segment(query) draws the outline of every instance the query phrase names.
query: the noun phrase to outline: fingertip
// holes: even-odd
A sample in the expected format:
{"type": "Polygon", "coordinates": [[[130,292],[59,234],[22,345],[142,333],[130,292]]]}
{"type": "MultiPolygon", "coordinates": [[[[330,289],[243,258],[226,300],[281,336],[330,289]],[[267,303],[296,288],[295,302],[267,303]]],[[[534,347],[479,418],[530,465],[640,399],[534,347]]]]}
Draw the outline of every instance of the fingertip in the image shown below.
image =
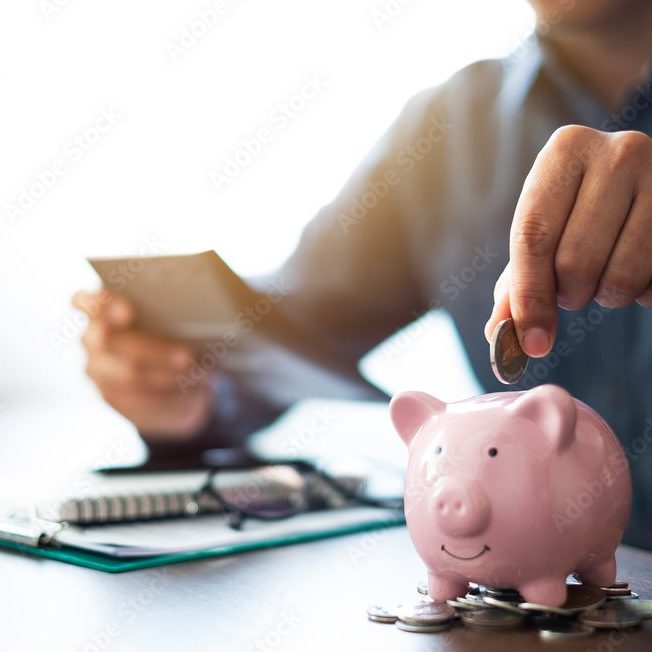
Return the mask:
{"type": "Polygon", "coordinates": [[[77,290],[72,296],[70,301],[72,306],[80,310],[84,310],[84,302],[88,299],[89,293],[83,290],[77,290]]]}
{"type": "Polygon", "coordinates": [[[485,324],[484,329],[484,335],[488,343],[490,342],[494,331],[497,325],[501,320],[496,317],[496,310],[494,307],[492,314],[485,324]]]}
{"type": "Polygon", "coordinates": [[[488,342],[490,342],[494,331],[498,323],[511,317],[510,305],[508,292],[503,293],[505,294],[500,295],[494,305],[491,315],[485,325],[484,330],[484,335],[488,342]]]}
{"type": "Polygon", "coordinates": [[[133,317],[133,311],[128,301],[121,297],[115,296],[111,300],[107,313],[108,317],[112,324],[117,325],[126,325],[132,321],[133,317]]]}
{"type": "Polygon", "coordinates": [[[484,327],[484,334],[485,338],[489,344],[491,339],[491,335],[492,329],[490,328],[491,324],[491,320],[490,320],[488,321],[487,321],[484,327]]]}

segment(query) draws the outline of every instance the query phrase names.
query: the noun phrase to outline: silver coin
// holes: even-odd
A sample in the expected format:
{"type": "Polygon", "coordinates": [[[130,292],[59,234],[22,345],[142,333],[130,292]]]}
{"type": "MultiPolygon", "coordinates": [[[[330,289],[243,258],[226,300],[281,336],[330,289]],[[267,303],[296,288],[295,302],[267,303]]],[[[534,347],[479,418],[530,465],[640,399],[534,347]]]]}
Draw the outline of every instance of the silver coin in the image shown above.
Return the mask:
{"type": "Polygon", "coordinates": [[[457,609],[472,610],[483,608],[473,604],[464,603],[457,600],[450,600],[450,599],[445,602],[449,605],[457,609]]]}
{"type": "Polygon", "coordinates": [[[398,617],[398,607],[387,608],[380,605],[372,605],[367,608],[367,615],[370,620],[381,623],[393,623],[397,621],[398,617]]]}
{"type": "Polygon", "coordinates": [[[616,580],[613,584],[607,587],[601,587],[602,589],[606,591],[608,589],[626,589],[630,588],[628,583],[621,580],[616,580]]]}
{"type": "Polygon", "coordinates": [[[518,627],[523,623],[525,617],[504,610],[493,608],[462,612],[461,617],[464,624],[469,627],[486,630],[497,630],[510,629],[518,627]]]}
{"type": "Polygon", "coordinates": [[[633,627],[639,625],[642,619],[640,615],[629,610],[616,606],[612,606],[608,605],[594,610],[584,612],[580,615],[579,620],[582,624],[597,628],[622,628],[633,627]]]}
{"type": "Polygon", "coordinates": [[[397,628],[403,631],[418,633],[428,633],[439,632],[448,629],[450,626],[450,622],[446,621],[442,623],[425,625],[421,624],[417,625],[418,624],[407,623],[397,619],[396,624],[397,628]]]}
{"type": "Polygon", "coordinates": [[[487,589],[484,594],[485,597],[488,596],[504,602],[523,602],[523,599],[520,593],[502,593],[498,591],[492,591],[487,589]]]}
{"type": "Polygon", "coordinates": [[[490,343],[490,360],[492,368],[497,379],[504,384],[514,384],[523,376],[526,370],[529,358],[523,351],[518,340],[514,323],[511,318],[499,322],[494,330],[490,343]]]}
{"type": "Polygon", "coordinates": [[[533,612],[541,612],[549,614],[553,614],[563,616],[568,616],[573,614],[574,612],[566,610],[561,607],[552,606],[535,603],[530,603],[523,602],[517,604],[522,609],[533,612]]]}
{"type": "Polygon", "coordinates": [[[545,629],[540,629],[540,637],[545,639],[579,638],[589,636],[595,633],[595,628],[590,626],[570,621],[571,622],[556,623],[545,629]]]}
{"type": "Polygon", "coordinates": [[[619,608],[633,612],[639,615],[644,619],[652,618],[652,600],[632,600],[619,603],[619,608]]]}
{"type": "Polygon", "coordinates": [[[627,587],[603,587],[602,589],[606,595],[610,596],[613,595],[620,596],[625,595],[629,595],[632,591],[627,587]]]}
{"type": "Polygon", "coordinates": [[[472,608],[480,609],[484,609],[489,608],[482,598],[470,597],[468,595],[464,597],[458,597],[457,600],[459,602],[467,605],[472,608]]]}
{"type": "Polygon", "coordinates": [[[492,596],[486,595],[484,598],[484,602],[490,606],[506,610],[507,611],[521,615],[525,615],[529,612],[517,606],[514,602],[502,600],[497,599],[492,596]]]}
{"type": "Polygon", "coordinates": [[[563,616],[541,612],[530,612],[527,618],[529,624],[530,624],[535,628],[539,630],[548,629],[552,629],[560,625],[568,622],[572,620],[574,616],[563,616]]]}
{"type": "Polygon", "coordinates": [[[485,595],[490,596],[499,600],[504,601],[515,602],[519,602],[524,601],[518,592],[518,591],[510,589],[498,589],[486,587],[485,591],[485,595]]]}
{"type": "Polygon", "coordinates": [[[419,582],[417,585],[417,592],[420,594],[427,595],[429,594],[428,583],[426,582],[419,582]]]}
{"type": "Polygon", "coordinates": [[[604,603],[606,598],[603,590],[590,584],[580,584],[578,585],[567,585],[567,598],[561,608],[570,612],[576,612],[594,609],[604,603]]]}
{"type": "Polygon", "coordinates": [[[501,587],[485,586],[485,592],[491,594],[502,594],[500,595],[512,594],[519,595],[519,592],[513,588],[501,587]]]}
{"type": "Polygon", "coordinates": [[[638,599],[639,598],[639,594],[635,592],[631,591],[630,593],[623,595],[607,595],[607,601],[618,600],[626,600],[626,601],[638,599]]]}
{"type": "Polygon", "coordinates": [[[433,602],[431,603],[419,603],[403,605],[398,609],[398,618],[403,622],[416,625],[431,625],[441,623],[451,619],[455,617],[455,609],[446,603],[439,603],[433,602]]]}

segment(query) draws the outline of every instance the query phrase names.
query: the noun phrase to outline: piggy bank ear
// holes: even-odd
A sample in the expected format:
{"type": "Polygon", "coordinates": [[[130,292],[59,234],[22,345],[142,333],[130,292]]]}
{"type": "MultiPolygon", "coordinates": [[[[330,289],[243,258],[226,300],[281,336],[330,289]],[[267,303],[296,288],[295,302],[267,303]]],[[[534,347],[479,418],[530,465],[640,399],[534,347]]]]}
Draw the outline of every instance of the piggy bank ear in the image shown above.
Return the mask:
{"type": "Polygon", "coordinates": [[[525,393],[510,406],[513,413],[533,421],[541,428],[550,442],[556,450],[561,450],[570,445],[574,437],[577,414],[577,409],[574,401],[570,394],[561,388],[553,385],[542,385],[525,393]]]}
{"type": "Polygon", "coordinates": [[[432,416],[445,410],[445,403],[423,392],[407,391],[395,395],[390,403],[390,416],[397,431],[404,442],[409,445],[419,428],[432,416]]]}

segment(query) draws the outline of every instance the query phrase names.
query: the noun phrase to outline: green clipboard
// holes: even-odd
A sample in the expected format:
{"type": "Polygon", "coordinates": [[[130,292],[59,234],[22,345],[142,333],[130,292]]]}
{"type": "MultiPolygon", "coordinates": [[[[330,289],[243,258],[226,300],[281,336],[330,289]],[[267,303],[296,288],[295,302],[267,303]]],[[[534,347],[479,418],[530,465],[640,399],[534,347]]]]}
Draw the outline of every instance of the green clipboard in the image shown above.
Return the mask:
{"type": "Polygon", "coordinates": [[[131,559],[118,558],[68,547],[55,547],[51,545],[44,545],[37,547],[12,541],[0,539],[0,548],[22,554],[49,559],[110,573],[120,573],[161,566],[224,556],[329,538],[366,531],[376,530],[405,525],[405,519],[403,514],[396,513],[392,516],[385,516],[377,521],[342,525],[307,533],[289,534],[260,541],[226,545],[209,549],[131,559]]]}

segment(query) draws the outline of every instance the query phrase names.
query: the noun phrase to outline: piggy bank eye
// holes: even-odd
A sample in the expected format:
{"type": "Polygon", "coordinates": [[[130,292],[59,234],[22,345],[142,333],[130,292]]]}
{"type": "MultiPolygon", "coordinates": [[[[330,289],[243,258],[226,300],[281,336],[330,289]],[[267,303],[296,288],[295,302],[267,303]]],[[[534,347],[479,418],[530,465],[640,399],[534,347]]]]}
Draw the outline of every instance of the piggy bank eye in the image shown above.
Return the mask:
{"type": "Polygon", "coordinates": [[[437,446],[434,451],[435,455],[440,455],[443,451],[443,450],[441,446],[437,446]]]}
{"type": "Polygon", "coordinates": [[[498,453],[498,449],[494,447],[493,447],[488,450],[488,455],[491,457],[495,457],[498,453]]]}

